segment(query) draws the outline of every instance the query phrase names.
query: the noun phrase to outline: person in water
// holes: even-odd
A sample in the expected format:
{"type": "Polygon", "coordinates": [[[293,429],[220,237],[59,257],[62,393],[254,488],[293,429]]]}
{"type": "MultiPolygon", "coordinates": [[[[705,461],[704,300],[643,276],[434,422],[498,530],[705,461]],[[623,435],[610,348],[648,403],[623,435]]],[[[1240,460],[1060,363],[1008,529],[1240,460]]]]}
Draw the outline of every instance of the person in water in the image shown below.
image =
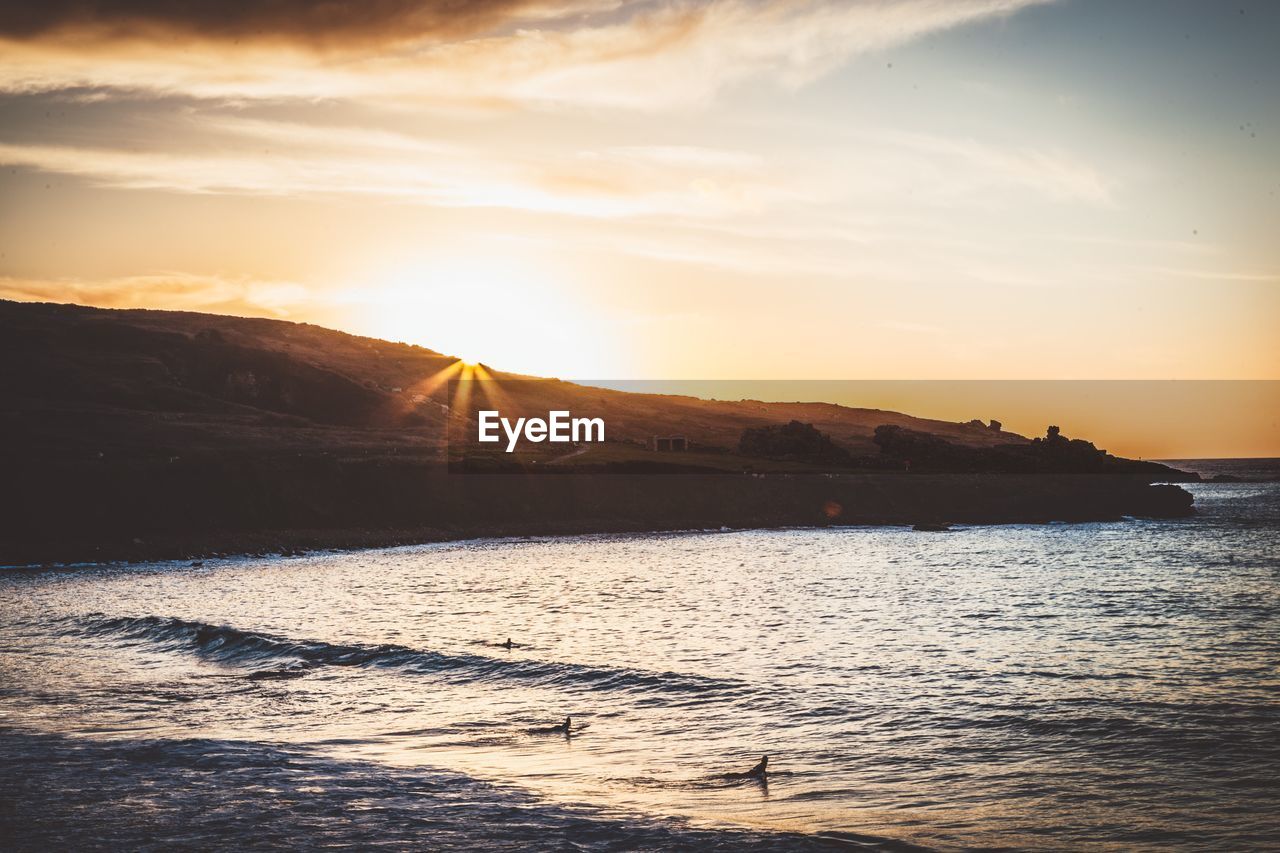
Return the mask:
{"type": "Polygon", "coordinates": [[[568,737],[575,733],[572,730],[572,722],[571,717],[566,716],[561,724],[549,726],[532,728],[525,730],[530,734],[541,735],[562,734],[568,737]]]}
{"type": "Polygon", "coordinates": [[[506,642],[500,645],[509,650],[512,649],[514,644],[510,638],[507,638],[506,642]]]}
{"type": "Polygon", "coordinates": [[[767,778],[767,767],[769,760],[768,754],[762,756],[760,762],[751,769],[742,775],[747,778],[763,779],[767,778]]]}

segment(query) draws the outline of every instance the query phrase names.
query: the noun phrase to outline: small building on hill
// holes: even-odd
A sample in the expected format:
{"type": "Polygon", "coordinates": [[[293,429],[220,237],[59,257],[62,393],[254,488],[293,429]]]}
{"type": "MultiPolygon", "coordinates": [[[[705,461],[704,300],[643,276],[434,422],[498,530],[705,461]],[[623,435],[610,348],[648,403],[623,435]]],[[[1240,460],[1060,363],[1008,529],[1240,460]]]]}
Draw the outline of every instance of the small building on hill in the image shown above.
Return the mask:
{"type": "Polygon", "coordinates": [[[682,435],[661,436],[653,435],[651,442],[651,450],[658,452],[684,452],[688,450],[688,441],[686,437],[682,435]]]}

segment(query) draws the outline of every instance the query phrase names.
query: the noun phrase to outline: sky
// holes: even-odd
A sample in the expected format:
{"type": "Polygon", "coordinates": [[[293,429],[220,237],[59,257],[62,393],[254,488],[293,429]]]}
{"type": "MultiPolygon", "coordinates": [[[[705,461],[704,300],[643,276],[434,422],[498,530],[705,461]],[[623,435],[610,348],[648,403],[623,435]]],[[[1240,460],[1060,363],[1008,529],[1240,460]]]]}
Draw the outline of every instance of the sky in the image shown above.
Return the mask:
{"type": "Polygon", "coordinates": [[[37,4],[0,1],[0,298],[210,311],[305,321],[425,346],[503,370],[571,378],[708,379],[1280,379],[1280,50],[1280,3],[1172,0],[488,0],[380,0],[372,3],[50,0],[37,4]]]}

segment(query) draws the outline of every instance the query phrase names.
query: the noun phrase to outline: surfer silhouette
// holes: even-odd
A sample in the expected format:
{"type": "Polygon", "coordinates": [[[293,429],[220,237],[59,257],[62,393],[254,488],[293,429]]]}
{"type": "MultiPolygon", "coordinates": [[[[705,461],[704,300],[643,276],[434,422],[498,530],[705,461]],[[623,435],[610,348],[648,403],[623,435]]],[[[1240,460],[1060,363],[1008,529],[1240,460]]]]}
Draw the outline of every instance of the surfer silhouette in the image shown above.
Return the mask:
{"type": "Polygon", "coordinates": [[[761,761],[748,771],[744,772],[727,773],[721,778],[734,779],[752,779],[767,783],[768,775],[767,767],[769,760],[768,754],[762,756],[761,761]]]}
{"type": "Polygon", "coordinates": [[[508,650],[512,649],[514,645],[510,637],[508,637],[506,641],[501,645],[508,650]]]}
{"type": "Polygon", "coordinates": [[[543,727],[531,728],[526,730],[528,734],[543,735],[564,735],[567,739],[582,731],[587,726],[580,726],[575,729],[570,716],[566,716],[561,724],[543,727]]]}

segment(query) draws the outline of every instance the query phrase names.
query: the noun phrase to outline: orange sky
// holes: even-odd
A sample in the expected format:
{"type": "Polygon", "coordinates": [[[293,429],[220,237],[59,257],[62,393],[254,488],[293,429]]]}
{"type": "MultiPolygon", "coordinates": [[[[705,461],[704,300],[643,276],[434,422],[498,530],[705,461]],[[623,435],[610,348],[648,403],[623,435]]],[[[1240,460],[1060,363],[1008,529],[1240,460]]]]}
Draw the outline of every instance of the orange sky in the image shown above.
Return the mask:
{"type": "Polygon", "coordinates": [[[647,380],[597,383],[623,390],[652,393],[675,393],[715,399],[754,399],[783,402],[820,401],[903,412],[947,421],[1000,420],[1005,430],[1031,437],[1043,435],[1048,425],[1057,425],[1070,438],[1085,438],[1115,454],[1131,458],[1168,459],[1275,457],[1280,446],[1280,380],[1115,380],[987,381],[867,380],[863,381],[709,380],[693,381],[647,380]]]}

